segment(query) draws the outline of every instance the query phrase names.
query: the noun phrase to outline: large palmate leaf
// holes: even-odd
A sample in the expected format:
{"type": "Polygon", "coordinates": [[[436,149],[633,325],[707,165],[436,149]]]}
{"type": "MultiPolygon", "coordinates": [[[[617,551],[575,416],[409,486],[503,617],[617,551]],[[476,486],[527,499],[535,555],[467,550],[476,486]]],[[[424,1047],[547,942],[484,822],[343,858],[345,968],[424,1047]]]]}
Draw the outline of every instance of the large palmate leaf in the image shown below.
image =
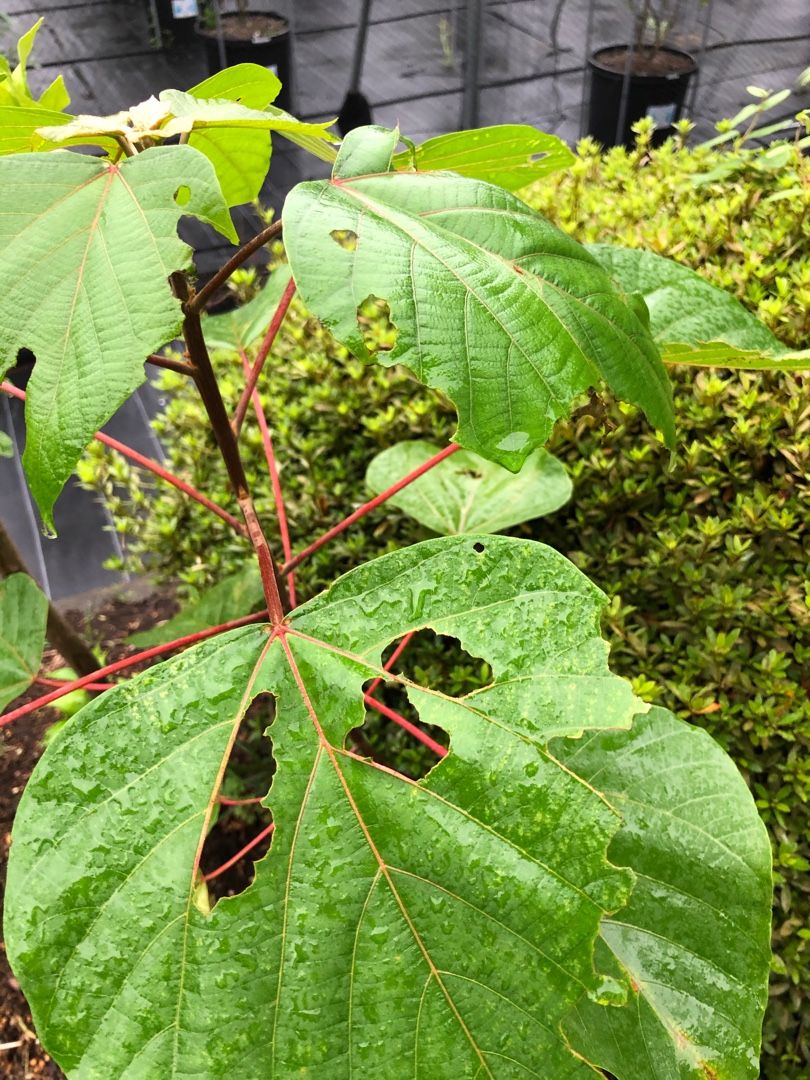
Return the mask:
{"type": "Polygon", "coordinates": [[[587,252],[504,189],[447,173],[388,172],[398,134],[378,128],[358,128],[346,137],[330,180],[298,184],[288,196],[283,211],[286,246],[296,283],[307,306],[358,356],[369,358],[355,313],[370,294],[386,301],[399,334],[394,349],[380,358],[385,364],[404,363],[426,384],[446,391],[460,414],[457,442],[515,472],[534,448],[544,443],[556,418],[567,413],[575,395],[604,379],[620,396],[643,406],[651,420],[673,441],[671,394],[666,375],[645,323],[614,288],[608,275],[587,252]]]}
{"type": "Polygon", "coordinates": [[[168,275],[189,265],[190,249],[177,236],[176,226],[181,214],[195,214],[235,240],[233,227],[209,161],[189,146],[156,148],[116,165],[64,151],[45,155],[29,154],[0,159],[0,182],[8,208],[0,217],[0,294],[0,373],[14,364],[19,348],[29,347],[37,356],[26,403],[27,439],[24,461],[30,485],[47,526],[52,526],[52,505],[92,435],[144,379],[144,357],[177,335],[182,321],[180,305],[169,290],[168,275]]]}
{"type": "MultiPolygon", "coordinates": [[[[570,479],[562,463],[546,450],[540,449],[531,454],[517,475],[468,451],[459,451],[442,461],[416,480],[388,499],[389,505],[395,506],[438,534],[453,535],[468,532],[497,532],[552,512],[569,500],[572,488],[570,479]]],[[[439,452],[439,446],[420,440],[398,443],[383,451],[372,460],[366,474],[366,483],[375,494],[379,494],[439,452]]]]}
{"type": "Polygon", "coordinates": [[[596,952],[606,966],[610,952],[630,981],[631,993],[624,1007],[604,1009],[583,999],[564,1026],[575,1048],[589,1060],[624,1080],[741,1078],[758,1076],[760,1031],[767,994],[770,931],[771,861],[769,840],[749,792],[730,759],[707,734],[680,721],[662,709],[634,719],[632,731],[590,735],[553,750],[584,781],[594,783],[621,814],[624,822],[609,851],[612,862],[632,867],[637,877],[629,905],[614,917],[606,917],[601,928],[602,948],[596,952]]]}
{"type": "Polygon", "coordinates": [[[515,124],[488,127],[445,134],[427,140],[413,149],[397,154],[392,161],[396,169],[426,171],[450,170],[464,176],[487,181],[509,190],[517,190],[542,177],[569,167],[576,159],[567,144],[557,137],[543,132],[529,125],[515,124]]]}
{"type": "Polygon", "coordinates": [[[179,613],[157,627],[130,635],[126,641],[143,649],[170,641],[226,622],[260,610],[264,607],[264,592],[257,563],[253,559],[241,570],[228,576],[204,592],[195,600],[183,606],[179,613]]]}
{"type": "Polygon", "coordinates": [[[661,350],[664,362],[739,369],[800,370],[810,368],[810,350],[791,352],[758,320],[731,295],[707,282],[691,269],[651,252],[605,244],[591,244],[588,248],[626,291],[642,295],[650,314],[650,329],[661,350]]]}
{"type": "MultiPolygon", "coordinates": [[[[598,626],[604,597],[562,556],[530,541],[484,536],[436,540],[381,558],[347,575],[288,618],[285,630],[251,626],[212,640],[104,695],[77,714],[45,753],[23,797],[14,831],[6,921],[9,956],[28,997],[41,1037],[71,1077],[285,1078],[304,1074],[331,1078],[588,1077],[594,1073],[571,1049],[560,1024],[587,1006],[621,1015],[622,985],[602,963],[622,973],[607,951],[593,966],[596,935],[620,926],[633,875],[605,857],[609,844],[645,876],[678,837],[674,828],[659,842],[632,804],[621,821],[603,794],[592,741],[584,742],[583,780],[569,761],[579,744],[549,738],[601,731],[619,743],[615,767],[608,760],[604,786],[618,798],[655,796],[654,776],[667,776],[667,792],[694,794],[691,765],[713,795],[725,793],[723,844],[744,860],[750,850],[750,812],[732,766],[667,736],[660,722],[630,721],[639,704],[623,681],[609,674],[598,626]],[[422,626],[453,637],[493,666],[493,684],[458,700],[398,678],[422,718],[450,732],[450,754],[424,780],[415,783],[345,749],[346,736],[364,717],[362,685],[381,671],[381,652],[392,639],[422,626]],[[275,826],[273,845],[244,894],[210,908],[194,870],[232,740],[251,698],[268,690],[278,700],[272,735],[277,770],[267,800],[275,826]],[[746,817],[741,838],[730,827],[737,811],[746,817]]],[[[707,848],[704,860],[685,859],[691,896],[712,896],[716,954],[733,949],[748,924],[758,942],[768,898],[760,891],[729,899],[725,862],[707,848]]],[[[734,969],[752,990],[741,1006],[752,1017],[761,1004],[762,960],[753,971],[744,960],[734,969]]],[[[726,1070],[725,1046],[717,1047],[718,1075],[744,1075],[726,1070]]],[[[688,909],[670,911],[680,934],[688,909]]],[[[661,868],[662,881],[681,882],[676,872],[661,868]]],[[[650,897],[642,891],[640,908],[649,915],[650,897]]],[[[664,912],[674,892],[663,885],[664,912]]],[[[628,919],[641,922],[631,898],[628,919]]]]}
{"type": "Polygon", "coordinates": [[[9,953],[46,1045],[71,1077],[258,1078],[298,1076],[448,1078],[514,1075],[514,1069],[565,1078],[592,1075],[569,1051],[558,1023],[584,992],[599,997],[617,990],[593,968],[592,951],[601,918],[625,902],[632,878],[604,857],[620,820],[599,794],[551,757],[544,747],[550,735],[628,725],[638,705],[627,684],[609,673],[598,621],[604,598],[569,562],[539,544],[502,537],[438,539],[375,561],[339,580],[329,591],[292,614],[282,638],[268,627],[249,627],[218,637],[104,695],[74,716],[43,756],[24,795],[14,829],[5,930],[9,953]],[[451,754],[421,782],[410,781],[346,750],[346,735],[364,719],[363,684],[381,670],[381,650],[395,637],[424,625],[459,638],[464,648],[492,664],[494,683],[463,700],[405,683],[422,718],[450,732],[451,754]],[[265,690],[278,699],[272,737],[277,769],[267,801],[275,824],[273,844],[249,890],[209,911],[193,871],[232,740],[250,699],[265,690]]]}
{"type": "Polygon", "coordinates": [[[236,351],[248,349],[266,331],[291,276],[288,265],[282,265],[273,270],[266,284],[257,295],[245,304],[223,314],[206,316],[203,323],[206,342],[209,348],[220,348],[236,351]]]}
{"type": "Polygon", "coordinates": [[[28,574],[18,573],[0,581],[0,709],[27,689],[39,671],[44,643],[48,608],[47,598],[28,574]]]}

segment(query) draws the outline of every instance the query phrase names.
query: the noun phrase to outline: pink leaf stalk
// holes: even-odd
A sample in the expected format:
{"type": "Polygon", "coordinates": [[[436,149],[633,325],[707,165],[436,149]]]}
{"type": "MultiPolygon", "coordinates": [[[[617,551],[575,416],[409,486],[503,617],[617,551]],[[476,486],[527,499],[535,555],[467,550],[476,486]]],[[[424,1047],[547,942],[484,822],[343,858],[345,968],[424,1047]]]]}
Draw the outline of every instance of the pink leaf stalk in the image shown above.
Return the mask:
{"type": "MultiPolygon", "coordinates": [[[[131,460],[181,491],[205,507],[224,521],[240,535],[246,535],[245,526],[233,515],[219,506],[202,493],[155,461],[146,457],[139,452],[102,432],[96,432],[95,439],[131,460]]],[[[8,395],[23,401],[26,401],[26,393],[7,381],[0,383],[0,389],[8,395]]]]}
{"type": "Polygon", "coordinates": [[[460,445],[453,443],[443,449],[427,461],[380,494],[360,507],[350,515],[329,530],[293,558],[285,563],[280,572],[286,575],[308,557],[328,542],[389,499],[394,495],[434,467],[447,457],[461,449],[460,445]]]}

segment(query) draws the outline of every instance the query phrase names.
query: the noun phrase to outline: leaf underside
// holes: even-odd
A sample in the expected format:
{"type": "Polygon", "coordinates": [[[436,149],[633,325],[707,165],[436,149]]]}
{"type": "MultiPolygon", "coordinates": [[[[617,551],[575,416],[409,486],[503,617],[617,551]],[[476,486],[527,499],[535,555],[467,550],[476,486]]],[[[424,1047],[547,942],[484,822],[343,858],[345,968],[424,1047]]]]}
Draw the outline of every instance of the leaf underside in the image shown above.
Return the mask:
{"type": "Polygon", "coordinates": [[[26,690],[39,671],[45,637],[48,602],[44,594],[28,574],[18,573],[0,581],[0,709],[26,690]]]}
{"type": "Polygon", "coordinates": [[[710,284],[694,271],[671,260],[651,252],[606,244],[592,244],[587,247],[627,293],[637,293],[643,297],[650,314],[650,329],[665,362],[749,370],[800,370],[810,368],[810,350],[793,354],[752,314],[731,294],[710,284]]]}
{"type": "Polygon", "coordinates": [[[577,159],[563,140],[528,125],[515,124],[494,126],[445,134],[426,140],[413,151],[408,150],[395,155],[392,165],[399,170],[435,171],[446,170],[501,186],[508,190],[517,190],[540,178],[569,167],[577,159]]]}
{"type": "MultiPolygon", "coordinates": [[[[468,451],[457,451],[388,499],[388,504],[397,507],[437,534],[446,535],[498,532],[552,512],[569,500],[572,488],[571,481],[562,463],[546,450],[534,450],[517,475],[468,451]]],[[[397,444],[381,452],[370,463],[366,476],[367,486],[377,495],[437,454],[441,447],[425,441],[416,440],[397,444]]]]}
{"type": "Polygon", "coordinates": [[[265,627],[245,627],[196,647],[93,702],[70,721],[44,755],[23,797],[14,831],[6,922],[9,954],[46,1045],[71,1077],[339,1078],[587,1077],[593,1070],[571,1052],[560,1025],[583,1000],[622,996],[617,981],[594,972],[593,951],[602,919],[626,903],[633,877],[605,856],[621,820],[601,792],[556,755],[578,744],[549,738],[628,728],[640,705],[626,683],[610,674],[598,625],[604,597],[563,557],[530,541],[483,536],[434,540],[371,562],[292,614],[282,636],[265,627]],[[457,700],[397,677],[423,720],[449,732],[452,752],[422,781],[413,782],[346,750],[346,735],[364,720],[362,685],[381,671],[381,652],[393,639],[422,626],[459,639],[464,649],[492,664],[493,684],[457,700]],[[275,825],[273,843],[248,890],[205,913],[196,906],[193,868],[230,743],[252,697],[270,691],[278,703],[271,734],[277,769],[267,800],[275,825]]]}
{"type": "Polygon", "coordinates": [[[171,294],[167,277],[189,264],[190,248],[177,237],[177,223],[182,214],[194,214],[233,239],[232,225],[209,161],[189,146],[155,148],[117,165],[65,151],[0,158],[0,181],[9,210],[0,217],[0,287],[4,300],[0,312],[0,373],[14,365],[19,348],[29,347],[38,359],[28,386],[25,469],[46,526],[53,528],[52,506],[83,450],[96,432],[144,379],[144,358],[177,335],[183,320],[179,303],[171,294]]]}
{"type": "Polygon", "coordinates": [[[593,257],[514,196],[487,183],[446,173],[388,172],[397,135],[378,128],[360,128],[346,136],[331,180],[298,184],[287,197],[283,212],[286,246],[296,283],[307,306],[357,355],[369,359],[357,319],[357,307],[371,295],[386,301],[398,333],[396,344],[381,362],[406,364],[424,383],[447,392],[459,412],[457,439],[465,447],[516,472],[532,450],[545,442],[557,417],[568,414],[572,400],[587,387],[605,381],[622,397],[641,405],[652,422],[673,440],[671,393],[665,371],[647,329],[593,257]]]}

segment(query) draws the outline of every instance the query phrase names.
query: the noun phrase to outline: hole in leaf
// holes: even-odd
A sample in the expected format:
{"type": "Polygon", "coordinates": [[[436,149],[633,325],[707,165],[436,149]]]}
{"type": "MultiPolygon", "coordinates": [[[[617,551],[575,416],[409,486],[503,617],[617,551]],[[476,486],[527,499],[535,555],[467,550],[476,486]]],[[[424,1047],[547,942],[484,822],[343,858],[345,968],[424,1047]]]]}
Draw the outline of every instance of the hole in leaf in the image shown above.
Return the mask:
{"type": "Polygon", "coordinates": [[[346,251],[355,251],[358,243],[358,236],[353,230],[345,229],[335,229],[330,232],[331,238],[346,251]]]}
{"type": "MultiPolygon", "coordinates": [[[[252,800],[268,793],[276,767],[271,740],[264,733],[274,719],[275,703],[272,694],[261,694],[252,702],[242,723],[229,760],[219,794],[236,805],[221,802],[213,824],[205,841],[200,866],[203,875],[213,874],[271,824],[272,816],[267,808],[252,800]]],[[[271,832],[233,865],[207,882],[210,907],[220,898],[240,894],[253,882],[254,865],[268,850],[273,839],[271,832]]]]}
{"type": "Polygon", "coordinates": [[[549,155],[547,151],[540,151],[533,153],[529,156],[529,160],[532,162],[540,161],[548,157],[549,155]]]}
{"type": "Polygon", "coordinates": [[[477,553],[483,553],[485,550],[485,546],[482,542],[477,542],[473,544],[473,550],[477,553]]]}
{"type": "MultiPolygon", "coordinates": [[[[414,779],[423,777],[440,761],[440,754],[400,724],[390,711],[416,727],[433,743],[445,748],[449,747],[449,736],[441,727],[426,723],[408,698],[405,685],[392,680],[378,684],[372,696],[383,705],[389,714],[379,712],[370,706],[363,726],[350,732],[346,743],[357,752],[414,779]]],[[[491,667],[484,661],[471,655],[463,649],[457,639],[423,630],[414,635],[393,666],[392,673],[400,673],[412,682],[451,697],[461,697],[492,682],[491,667]]],[[[399,643],[394,642],[385,651],[383,658],[386,662],[399,643]]]]}
{"type": "Polygon", "coordinates": [[[364,344],[371,354],[390,351],[395,347],[398,335],[398,329],[391,319],[389,306],[386,301],[371,294],[357,306],[357,320],[363,335],[364,344]]]}
{"type": "Polygon", "coordinates": [[[186,185],[182,185],[175,191],[174,198],[175,202],[180,206],[184,206],[188,204],[191,194],[190,188],[186,185]]]}

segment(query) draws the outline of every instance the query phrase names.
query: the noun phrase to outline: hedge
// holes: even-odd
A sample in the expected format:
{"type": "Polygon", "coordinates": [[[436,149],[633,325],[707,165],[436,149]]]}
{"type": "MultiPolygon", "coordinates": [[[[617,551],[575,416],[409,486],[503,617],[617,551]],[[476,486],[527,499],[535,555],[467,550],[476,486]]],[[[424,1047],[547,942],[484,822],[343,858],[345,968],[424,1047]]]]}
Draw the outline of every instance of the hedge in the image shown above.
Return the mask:
{"type": "MultiPolygon", "coordinates": [[[[679,431],[679,450],[670,456],[634,409],[593,394],[571,421],[558,425],[551,448],[566,461],[575,481],[574,497],[566,509],[516,531],[551,543],[573,559],[611,598],[608,626],[614,669],[632,678],[638,693],[703,726],[728,749],[749,781],[772,837],[776,876],[772,997],[766,1020],[762,1075],[772,1080],[805,1075],[810,1062],[810,1038],[802,1006],[810,997],[810,812],[810,671],[810,587],[807,580],[810,491],[810,393],[802,376],[722,373],[673,370],[679,431]]],[[[810,345],[810,163],[792,148],[779,168],[767,167],[762,152],[736,155],[671,142],[653,151],[643,134],[636,149],[601,152],[585,140],[573,167],[523,192],[524,199],[583,241],[605,239],[670,255],[734,293],[789,346],[810,345]]],[[[368,367],[348,356],[295,301],[260,389],[272,426],[293,535],[301,547],[365,499],[362,477],[377,450],[405,438],[448,438],[453,431],[453,414],[441,397],[423,389],[404,371],[368,367]]],[[[82,467],[82,478],[106,494],[133,568],[147,567],[190,593],[239,567],[244,551],[221,523],[170,490],[153,497],[141,475],[95,449],[82,467]]],[[[167,407],[154,425],[168,450],[169,464],[226,506],[230,504],[224,473],[200,420],[200,407],[181,377],[164,372],[167,407]]],[[[425,531],[390,508],[381,508],[301,567],[298,588],[305,596],[364,559],[425,537],[425,531]]],[[[411,653],[410,671],[458,693],[481,681],[480,665],[462,654],[423,643],[411,653]]],[[[415,775],[426,768],[426,755],[398,730],[370,720],[365,733],[375,748],[415,775]]],[[[241,377],[238,357],[221,353],[215,357],[230,403],[235,404],[241,377]]],[[[258,435],[247,428],[249,473],[260,477],[264,463],[258,435]]],[[[267,496],[259,498],[259,513],[269,522],[273,508],[267,496]]]]}

